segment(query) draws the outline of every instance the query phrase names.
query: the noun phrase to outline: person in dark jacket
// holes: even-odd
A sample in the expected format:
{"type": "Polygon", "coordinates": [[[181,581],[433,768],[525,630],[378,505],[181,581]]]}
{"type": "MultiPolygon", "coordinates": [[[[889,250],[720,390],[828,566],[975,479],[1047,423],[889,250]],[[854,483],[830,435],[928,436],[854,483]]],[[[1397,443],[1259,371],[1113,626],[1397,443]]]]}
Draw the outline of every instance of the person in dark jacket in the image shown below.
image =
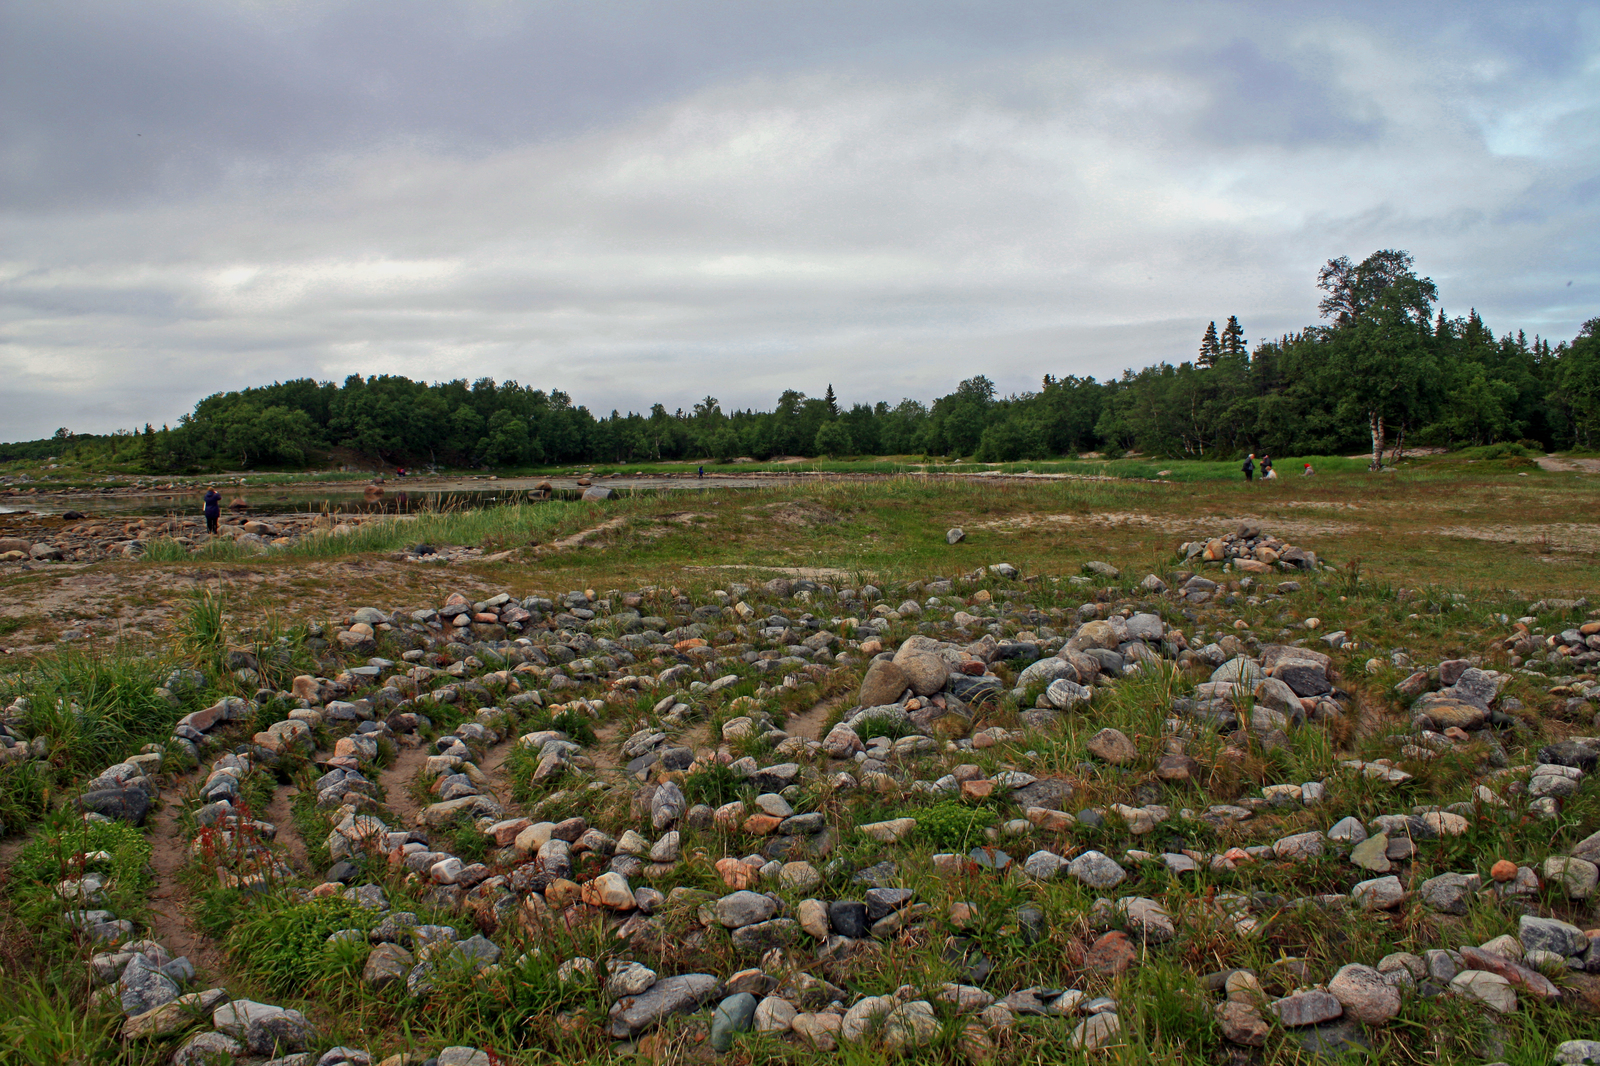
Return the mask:
{"type": "Polygon", "coordinates": [[[1253,481],[1255,469],[1255,457],[1252,452],[1244,462],[1241,468],[1247,483],[1253,481]]]}
{"type": "Polygon", "coordinates": [[[216,488],[213,486],[208,488],[204,496],[204,514],[208,533],[215,535],[219,532],[220,505],[222,497],[216,488]]]}

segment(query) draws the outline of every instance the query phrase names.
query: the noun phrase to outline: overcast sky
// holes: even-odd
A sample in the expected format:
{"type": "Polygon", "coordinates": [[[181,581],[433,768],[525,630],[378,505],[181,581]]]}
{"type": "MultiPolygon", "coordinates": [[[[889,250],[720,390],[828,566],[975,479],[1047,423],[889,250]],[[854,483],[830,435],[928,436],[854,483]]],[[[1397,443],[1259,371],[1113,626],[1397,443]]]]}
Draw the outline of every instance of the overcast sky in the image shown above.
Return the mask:
{"type": "Polygon", "coordinates": [[[566,391],[597,414],[719,397],[725,407],[770,407],[785,387],[818,396],[831,382],[843,403],[935,398],[980,372],[1006,392],[1036,388],[1044,373],[1114,376],[1126,367],[1192,358],[1207,321],[1237,313],[1251,342],[1316,321],[1316,269],[1330,257],[1409,248],[1454,315],[1475,306],[1494,329],[1567,340],[1600,309],[1600,8],[1588,2],[1317,3],[804,2],[314,2],[0,0],[0,440],[171,423],[208,393],[290,378],[396,373],[427,380],[489,376],[566,391]]]}

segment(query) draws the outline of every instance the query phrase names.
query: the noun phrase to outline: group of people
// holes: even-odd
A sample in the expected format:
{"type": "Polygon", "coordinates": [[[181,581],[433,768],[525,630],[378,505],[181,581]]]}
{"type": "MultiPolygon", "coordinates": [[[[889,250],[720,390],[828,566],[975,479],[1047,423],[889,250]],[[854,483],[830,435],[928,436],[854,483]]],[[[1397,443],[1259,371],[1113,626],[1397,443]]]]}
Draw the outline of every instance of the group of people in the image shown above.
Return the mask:
{"type": "MultiPolygon", "coordinates": [[[[1275,480],[1278,476],[1273,464],[1270,454],[1264,453],[1259,462],[1262,480],[1275,480]]],[[[1257,460],[1254,453],[1250,453],[1241,468],[1247,482],[1253,481],[1257,467],[1257,460]]],[[[1316,474],[1310,462],[1306,462],[1302,471],[1302,476],[1310,476],[1316,474]]]]}

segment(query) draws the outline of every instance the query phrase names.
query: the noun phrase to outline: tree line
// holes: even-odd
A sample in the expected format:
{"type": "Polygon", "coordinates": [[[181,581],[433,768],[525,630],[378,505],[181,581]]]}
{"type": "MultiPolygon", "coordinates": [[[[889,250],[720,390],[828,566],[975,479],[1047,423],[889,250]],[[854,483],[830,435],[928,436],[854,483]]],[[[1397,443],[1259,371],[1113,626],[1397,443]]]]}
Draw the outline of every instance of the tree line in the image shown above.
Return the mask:
{"type": "Polygon", "coordinates": [[[928,405],[914,399],[842,406],[830,385],[822,398],[785,390],[771,410],[725,410],[713,395],[685,409],[596,415],[563,392],[486,379],[425,383],[394,375],[348,376],[342,384],[299,379],[205,397],[173,427],[82,438],[63,429],[49,440],[0,446],[0,460],[87,450],[157,472],[306,465],[331,449],[345,449],[392,466],[494,467],[591,462],[915,454],[1007,462],[1099,451],[1173,458],[1234,458],[1247,452],[1313,455],[1371,448],[1375,464],[1409,443],[1452,447],[1516,441],[1546,449],[1600,447],[1600,317],[1588,320],[1570,343],[1493,332],[1475,312],[1451,319],[1438,305],[1438,291],[1405,251],[1382,250],[1362,261],[1330,260],[1319,273],[1321,322],[1250,348],[1237,316],[1207,326],[1194,359],[1126,371],[1116,380],[1045,375],[1039,390],[1001,397],[987,376],[971,377],[928,405]]]}

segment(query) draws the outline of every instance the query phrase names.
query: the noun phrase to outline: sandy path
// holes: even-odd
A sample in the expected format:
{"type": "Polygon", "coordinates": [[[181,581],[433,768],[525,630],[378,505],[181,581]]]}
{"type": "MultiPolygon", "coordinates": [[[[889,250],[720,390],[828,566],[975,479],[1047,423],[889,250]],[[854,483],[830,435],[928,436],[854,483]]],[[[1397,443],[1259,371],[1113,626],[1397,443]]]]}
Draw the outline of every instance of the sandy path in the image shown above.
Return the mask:
{"type": "Polygon", "coordinates": [[[586,747],[583,753],[591,759],[597,771],[608,770],[614,771],[624,769],[624,764],[620,756],[620,745],[625,736],[631,736],[635,726],[620,719],[604,724],[596,730],[596,743],[586,747]]]}
{"type": "Polygon", "coordinates": [[[823,728],[827,720],[836,709],[849,703],[852,697],[848,694],[833,697],[820,701],[807,710],[800,713],[789,716],[784,726],[785,731],[792,737],[800,737],[820,741],[823,737],[823,728]]]}
{"type": "Polygon", "coordinates": [[[311,869],[306,845],[292,819],[291,808],[292,800],[300,794],[297,787],[290,785],[275,789],[271,803],[260,817],[275,826],[277,830],[274,841],[283,851],[285,860],[291,868],[302,874],[315,876],[318,872],[311,869]]]}
{"type": "Polygon", "coordinates": [[[414,827],[421,808],[410,794],[410,783],[425,763],[430,753],[427,745],[412,748],[403,746],[398,757],[393,765],[378,774],[378,783],[383,791],[385,806],[394,814],[398,829],[414,827]]]}
{"type": "Polygon", "coordinates": [[[178,876],[189,863],[190,851],[179,821],[181,789],[189,778],[162,790],[160,807],[150,823],[147,835],[152,848],[150,864],[155,876],[155,884],[150,896],[151,912],[150,933],[153,938],[167,948],[173,957],[187,956],[198,972],[219,978],[226,972],[227,962],[221,945],[197,929],[189,914],[194,902],[193,894],[178,876]]]}
{"type": "Polygon", "coordinates": [[[1536,458],[1536,462],[1543,470],[1554,472],[1577,472],[1600,473],[1600,459],[1594,458],[1567,458],[1548,455],[1536,458]]]}
{"type": "Polygon", "coordinates": [[[490,781],[495,797],[501,804],[507,818],[521,816],[521,808],[512,798],[511,782],[506,779],[505,764],[515,750],[521,735],[514,732],[485,751],[482,761],[481,768],[490,781]]]}

